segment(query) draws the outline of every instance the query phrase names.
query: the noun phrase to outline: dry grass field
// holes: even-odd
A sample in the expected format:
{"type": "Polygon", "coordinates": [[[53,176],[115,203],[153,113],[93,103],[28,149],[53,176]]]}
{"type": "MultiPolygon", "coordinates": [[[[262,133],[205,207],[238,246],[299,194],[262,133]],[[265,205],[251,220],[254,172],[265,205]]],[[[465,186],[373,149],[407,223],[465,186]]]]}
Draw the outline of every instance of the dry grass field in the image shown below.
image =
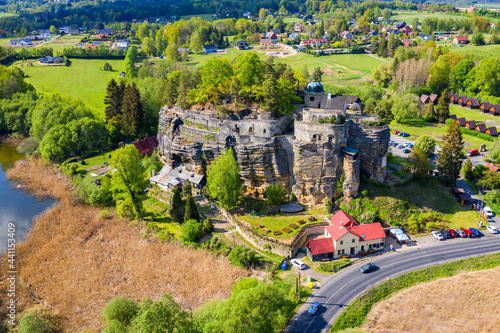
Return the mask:
{"type": "Polygon", "coordinates": [[[489,332],[494,333],[499,332],[500,322],[498,311],[500,304],[500,286],[496,280],[500,273],[500,266],[492,269],[464,273],[448,278],[444,278],[431,282],[418,285],[402,291],[374,306],[368,315],[363,330],[370,332],[392,333],[401,332],[438,332],[443,333],[448,332],[452,333],[463,332],[489,332]]]}
{"type": "MultiPolygon", "coordinates": [[[[154,238],[146,238],[140,235],[141,228],[115,216],[99,217],[100,209],[77,203],[71,196],[71,186],[57,170],[44,167],[41,161],[34,160],[24,165],[18,165],[9,171],[9,178],[23,181],[26,188],[40,195],[49,195],[59,199],[59,203],[38,218],[25,242],[16,248],[18,280],[16,293],[18,312],[37,303],[47,305],[60,312],[64,319],[65,332],[75,333],[83,329],[90,329],[97,332],[101,327],[100,315],[103,308],[114,296],[123,295],[139,300],[145,297],[158,300],[163,293],[171,294],[182,307],[188,310],[194,309],[211,299],[229,297],[233,283],[240,277],[248,275],[246,271],[231,265],[226,258],[217,258],[206,252],[190,248],[176,242],[161,242],[154,238]]],[[[6,256],[1,259],[0,284],[0,300],[7,301],[6,256]]]]}

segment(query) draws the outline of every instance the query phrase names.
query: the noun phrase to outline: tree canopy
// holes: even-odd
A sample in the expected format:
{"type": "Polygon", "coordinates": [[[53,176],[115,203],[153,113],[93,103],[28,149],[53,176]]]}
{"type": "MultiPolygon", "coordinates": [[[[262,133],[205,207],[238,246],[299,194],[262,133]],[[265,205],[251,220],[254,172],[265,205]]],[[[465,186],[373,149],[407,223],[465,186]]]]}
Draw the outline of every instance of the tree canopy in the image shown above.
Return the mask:
{"type": "Polygon", "coordinates": [[[230,208],[236,205],[239,199],[240,192],[241,190],[240,167],[234,157],[234,152],[232,148],[228,148],[212,163],[207,172],[207,189],[209,194],[218,201],[226,208],[230,208]]]}

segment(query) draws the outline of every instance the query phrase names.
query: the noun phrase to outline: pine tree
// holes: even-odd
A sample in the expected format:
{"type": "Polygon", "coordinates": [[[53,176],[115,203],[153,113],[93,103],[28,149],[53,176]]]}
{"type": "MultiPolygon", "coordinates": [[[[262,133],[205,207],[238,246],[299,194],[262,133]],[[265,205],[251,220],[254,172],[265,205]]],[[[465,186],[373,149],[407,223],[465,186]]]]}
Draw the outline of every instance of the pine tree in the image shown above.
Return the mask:
{"type": "Polygon", "coordinates": [[[166,79],[165,82],[163,96],[164,103],[169,106],[171,106],[175,104],[178,96],[177,87],[173,81],[173,79],[166,79]]]}
{"type": "Polygon", "coordinates": [[[434,122],[436,119],[436,117],[434,109],[434,104],[431,100],[431,103],[430,101],[426,110],[425,116],[428,122],[434,122]]]}
{"type": "Polygon", "coordinates": [[[385,57],[387,54],[387,42],[385,38],[386,37],[381,37],[379,44],[378,50],[377,51],[377,55],[382,56],[380,57],[385,57]]]}
{"type": "Polygon", "coordinates": [[[183,71],[180,78],[178,90],[177,103],[181,108],[186,109],[190,106],[190,104],[187,99],[187,97],[189,89],[189,78],[188,75],[190,74],[185,72],[187,71],[183,71]]]}
{"type": "Polygon", "coordinates": [[[467,159],[464,164],[462,168],[463,177],[469,180],[472,180],[473,174],[473,167],[471,161],[468,159],[467,159]]]}
{"type": "Polygon", "coordinates": [[[125,136],[133,138],[137,138],[139,135],[144,123],[144,111],[140,99],[140,93],[135,83],[133,83],[125,88],[122,105],[122,118],[121,125],[123,132],[125,136]]]}
{"type": "Polygon", "coordinates": [[[436,107],[436,111],[438,119],[439,122],[444,123],[449,116],[449,104],[448,91],[445,89],[442,93],[438,101],[438,105],[436,107]]]}
{"type": "Polygon", "coordinates": [[[322,77],[324,74],[324,73],[321,69],[320,67],[315,67],[314,70],[314,75],[317,81],[320,82],[322,81],[322,77]]]}
{"type": "Polygon", "coordinates": [[[271,112],[275,111],[277,100],[278,99],[276,86],[277,86],[276,80],[273,76],[269,75],[266,79],[263,84],[263,94],[264,96],[262,108],[266,111],[271,112]]]}
{"type": "Polygon", "coordinates": [[[170,214],[172,218],[173,219],[178,222],[179,222],[183,221],[185,212],[184,205],[179,188],[174,188],[172,192],[173,194],[171,203],[170,214]]]}
{"type": "Polygon", "coordinates": [[[215,231],[214,230],[214,227],[212,223],[210,218],[208,217],[205,222],[203,228],[203,232],[204,234],[215,231]]]}
{"type": "Polygon", "coordinates": [[[106,96],[104,102],[106,106],[105,112],[105,116],[106,122],[112,121],[116,122],[119,117],[121,113],[121,108],[122,96],[120,92],[120,88],[114,79],[111,79],[107,86],[106,91],[106,96]]]}
{"type": "Polygon", "coordinates": [[[310,76],[310,75],[308,71],[307,65],[304,65],[304,67],[302,71],[302,73],[307,80],[309,80],[310,76]]]}
{"type": "Polygon", "coordinates": [[[199,213],[195,202],[193,197],[190,195],[187,196],[184,218],[185,222],[193,219],[199,221],[200,219],[199,213]]]}
{"type": "Polygon", "coordinates": [[[443,145],[441,150],[438,154],[438,164],[437,168],[439,172],[439,179],[445,184],[449,186],[455,186],[456,182],[459,177],[462,164],[461,158],[463,154],[462,149],[463,151],[464,144],[460,127],[455,121],[448,126],[447,132],[443,137],[443,145]]]}

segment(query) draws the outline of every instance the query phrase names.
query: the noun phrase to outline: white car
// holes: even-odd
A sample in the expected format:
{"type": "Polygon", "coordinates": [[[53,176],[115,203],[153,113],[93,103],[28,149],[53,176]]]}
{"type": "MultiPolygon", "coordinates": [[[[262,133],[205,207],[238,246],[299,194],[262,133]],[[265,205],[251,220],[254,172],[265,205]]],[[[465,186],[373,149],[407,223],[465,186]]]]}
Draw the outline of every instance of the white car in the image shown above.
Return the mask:
{"type": "Polygon", "coordinates": [[[486,227],[486,228],[489,232],[493,234],[497,234],[500,233],[500,231],[494,226],[489,225],[487,226],[486,227]]]}
{"type": "Polygon", "coordinates": [[[494,214],[490,208],[489,207],[485,207],[483,210],[485,214],[489,217],[493,217],[494,215],[494,214]]]}
{"type": "Polygon", "coordinates": [[[445,240],[445,239],[442,235],[442,234],[436,231],[432,231],[431,233],[436,239],[442,241],[440,240],[445,240]]]}
{"type": "Polygon", "coordinates": [[[291,262],[292,265],[300,270],[302,270],[306,268],[306,266],[301,260],[297,259],[292,259],[291,262]]]}

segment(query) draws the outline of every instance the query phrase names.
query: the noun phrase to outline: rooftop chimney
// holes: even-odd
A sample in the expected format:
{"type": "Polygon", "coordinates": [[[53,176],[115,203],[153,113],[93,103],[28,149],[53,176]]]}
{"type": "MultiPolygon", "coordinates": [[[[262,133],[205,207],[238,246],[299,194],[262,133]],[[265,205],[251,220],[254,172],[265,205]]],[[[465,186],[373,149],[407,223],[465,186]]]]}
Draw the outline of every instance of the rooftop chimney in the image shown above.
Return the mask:
{"type": "Polygon", "coordinates": [[[331,91],[329,91],[328,94],[328,99],[330,100],[332,95],[331,91]]]}

